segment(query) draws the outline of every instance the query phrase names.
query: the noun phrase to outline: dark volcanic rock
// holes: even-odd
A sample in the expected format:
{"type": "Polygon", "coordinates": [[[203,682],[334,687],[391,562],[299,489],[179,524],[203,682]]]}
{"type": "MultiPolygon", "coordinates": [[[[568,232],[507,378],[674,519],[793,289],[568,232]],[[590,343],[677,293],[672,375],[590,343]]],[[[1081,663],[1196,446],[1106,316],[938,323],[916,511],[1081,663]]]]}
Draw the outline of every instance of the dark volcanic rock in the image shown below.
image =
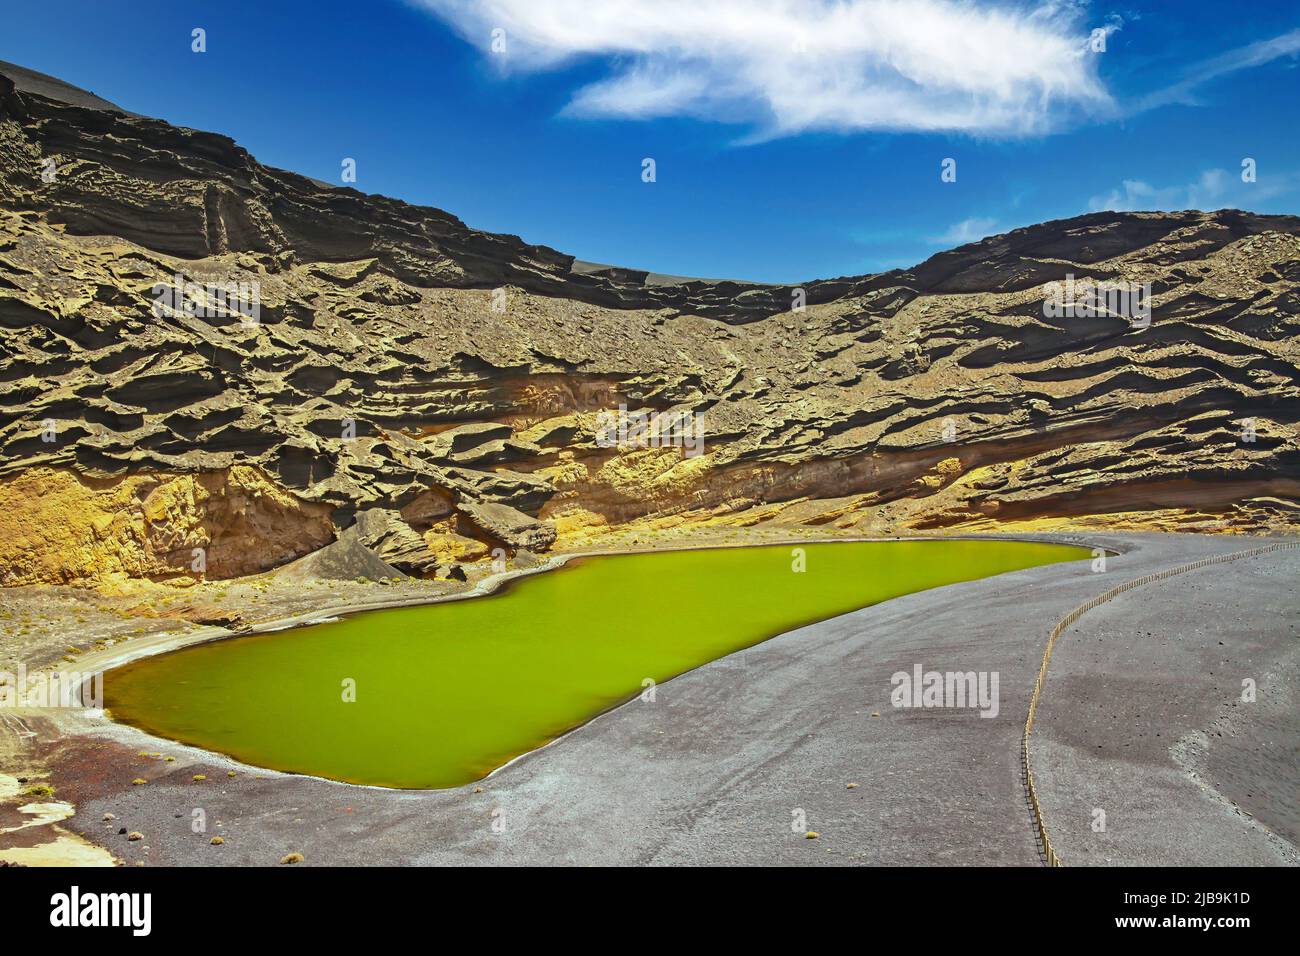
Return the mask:
{"type": "Polygon", "coordinates": [[[547,550],[555,541],[556,533],[553,527],[547,523],[532,518],[508,506],[489,502],[466,502],[460,509],[484,533],[507,544],[512,548],[536,552],[547,550]]]}

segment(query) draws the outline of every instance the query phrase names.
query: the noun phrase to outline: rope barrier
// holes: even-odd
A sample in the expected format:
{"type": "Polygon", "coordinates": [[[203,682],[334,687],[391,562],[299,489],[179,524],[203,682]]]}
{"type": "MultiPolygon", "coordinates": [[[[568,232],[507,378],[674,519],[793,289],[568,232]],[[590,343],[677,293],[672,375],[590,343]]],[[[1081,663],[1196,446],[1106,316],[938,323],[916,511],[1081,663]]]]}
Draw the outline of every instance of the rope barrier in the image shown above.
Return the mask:
{"type": "Polygon", "coordinates": [[[1038,798],[1031,767],[1030,736],[1050,661],[1057,641],[1067,628],[1088,611],[1131,589],[1211,565],[1246,558],[1282,549],[1300,547],[1300,542],[1284,542],[1207,558],[1144,576],[1117,586],[1091,599],[1073,610],[1059,621],[1049,635],[1037,678],[1032,692],[1022,739],[1022,751],[1027,793],[1034,820],[1034,825],[1048,867],[1057,867],[1065,865],[1049,839],[1041,805],[1038,798]]]}

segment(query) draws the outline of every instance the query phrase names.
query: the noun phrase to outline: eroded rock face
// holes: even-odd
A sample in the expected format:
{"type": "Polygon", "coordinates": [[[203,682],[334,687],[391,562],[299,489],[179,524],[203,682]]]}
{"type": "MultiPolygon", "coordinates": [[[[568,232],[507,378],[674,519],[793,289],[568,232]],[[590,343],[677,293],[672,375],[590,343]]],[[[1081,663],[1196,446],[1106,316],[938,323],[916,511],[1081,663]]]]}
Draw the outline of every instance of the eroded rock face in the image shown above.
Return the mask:
{"type": "Polygon", "coordinates": [[[0,67],[0,486],[22,514],[23,547],[0,541],[0,578],[6,582],[181,574],[181,557],[209,524],[250,554],[216,553],[226,568],[262,569],[321,546],[349,527],[392,568],[429,575],[506,550],[575,545],[631,523],[651,528],[690,522],[825,525],[862,531],[1096,525],[1250,531],[1299,525],[1300,218],[1241,213],[1098,213],[1020,230],[938,255],[911,270],[805,284],[806,310],[789,287],[658,279],[643,272],[589,267],[553,250],[471,230],[448,214],[266,168],[225,137],[178,128],[10,81],[0,67]],[[1137,329],[1123,316],[1052,318],[1043,307],[1049,283],[1067,278],[1150,283],[1154,306],[1149,328],[1137,329]],[[703,425],[702,453],[601,440],[620,406],[634,413],[685,414],[703,425]],[[207,291],[225,285],[257,289],[257,316],[207,291]],[[248,474],[265,483],[262,500],[247,494],[248,474]]]}
{"type": "Polygon", "coordinates": [[[95,584],[140,577],[179,582],[238,577],[269,570],[328,544],[335,536],[328,505],[304,501],[267,480],[256,468],[237,464],[226,471],[168,475],[138,473],[117,478],[91,479],[66,469],[32,468],[0,479],[0,584],[95,584]]]}
{"type": "Polygon", "coordinates": [[[548,550],[556,539],[555,529],[548,523],[534,519],[506,505],[489,502],[465,502],[462,506],[462,511],[479,531],[491,540],[501,541],[514,550],[543,551],[548,550]]]}

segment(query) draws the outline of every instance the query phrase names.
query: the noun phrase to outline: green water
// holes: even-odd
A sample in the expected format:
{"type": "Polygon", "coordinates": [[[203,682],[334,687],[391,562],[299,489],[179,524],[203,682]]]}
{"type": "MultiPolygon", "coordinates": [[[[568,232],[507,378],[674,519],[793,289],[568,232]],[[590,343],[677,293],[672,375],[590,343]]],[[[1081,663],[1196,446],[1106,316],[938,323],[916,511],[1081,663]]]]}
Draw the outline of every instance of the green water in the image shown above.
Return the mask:
{"type": "Polygon", "coordinates": [[[641,692],[645,677],[659,682],[792,628],[926,588],[1090,555],[1077,547],[990,540],[807,544],[805,572],[793,572],[791,546],[703,550],[582,559],[555,571],[518,579],[497,595],[434,605],[360,613],[336,622],[215,642],[137,661],[105,675],[105,700],[113,717],[167,738],[225,753],[254,765],[354,782],[400,788],[440,788],[465,784],[641,692]],[[355,702],[344,701],[344,681],[355,681],[355,702]]]}

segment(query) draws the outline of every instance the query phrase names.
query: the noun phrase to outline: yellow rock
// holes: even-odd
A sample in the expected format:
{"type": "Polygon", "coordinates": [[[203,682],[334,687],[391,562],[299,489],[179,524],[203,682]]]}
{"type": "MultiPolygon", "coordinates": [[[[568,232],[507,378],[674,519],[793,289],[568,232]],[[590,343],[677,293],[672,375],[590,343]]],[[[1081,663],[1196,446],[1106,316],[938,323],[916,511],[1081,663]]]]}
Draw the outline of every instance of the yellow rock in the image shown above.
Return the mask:
{"type": "Polygon", "coordinates": [[[248,465],[236,465],[222,471],[170,475],[142,473],[114,479],[99,479],[47,467],[27,469],[0,482],[0,585],[71,584],[118,589],[137,579],[180,579],[184,585],[194,583],[194,549],[203,549],[206,578],[238,577],[267,570],[321,547],[335,538],[328,505],[302,501],[248,465]]]}
{"type": "Polygon", "coordinates": [[[463,562],[476,560],[487,555],[490,547],[484,542],[452,532],[440,532],[436,530],[431,530],[425,534],[425,540],[431,552],[436,555],[439,563],[463,562]]]}

